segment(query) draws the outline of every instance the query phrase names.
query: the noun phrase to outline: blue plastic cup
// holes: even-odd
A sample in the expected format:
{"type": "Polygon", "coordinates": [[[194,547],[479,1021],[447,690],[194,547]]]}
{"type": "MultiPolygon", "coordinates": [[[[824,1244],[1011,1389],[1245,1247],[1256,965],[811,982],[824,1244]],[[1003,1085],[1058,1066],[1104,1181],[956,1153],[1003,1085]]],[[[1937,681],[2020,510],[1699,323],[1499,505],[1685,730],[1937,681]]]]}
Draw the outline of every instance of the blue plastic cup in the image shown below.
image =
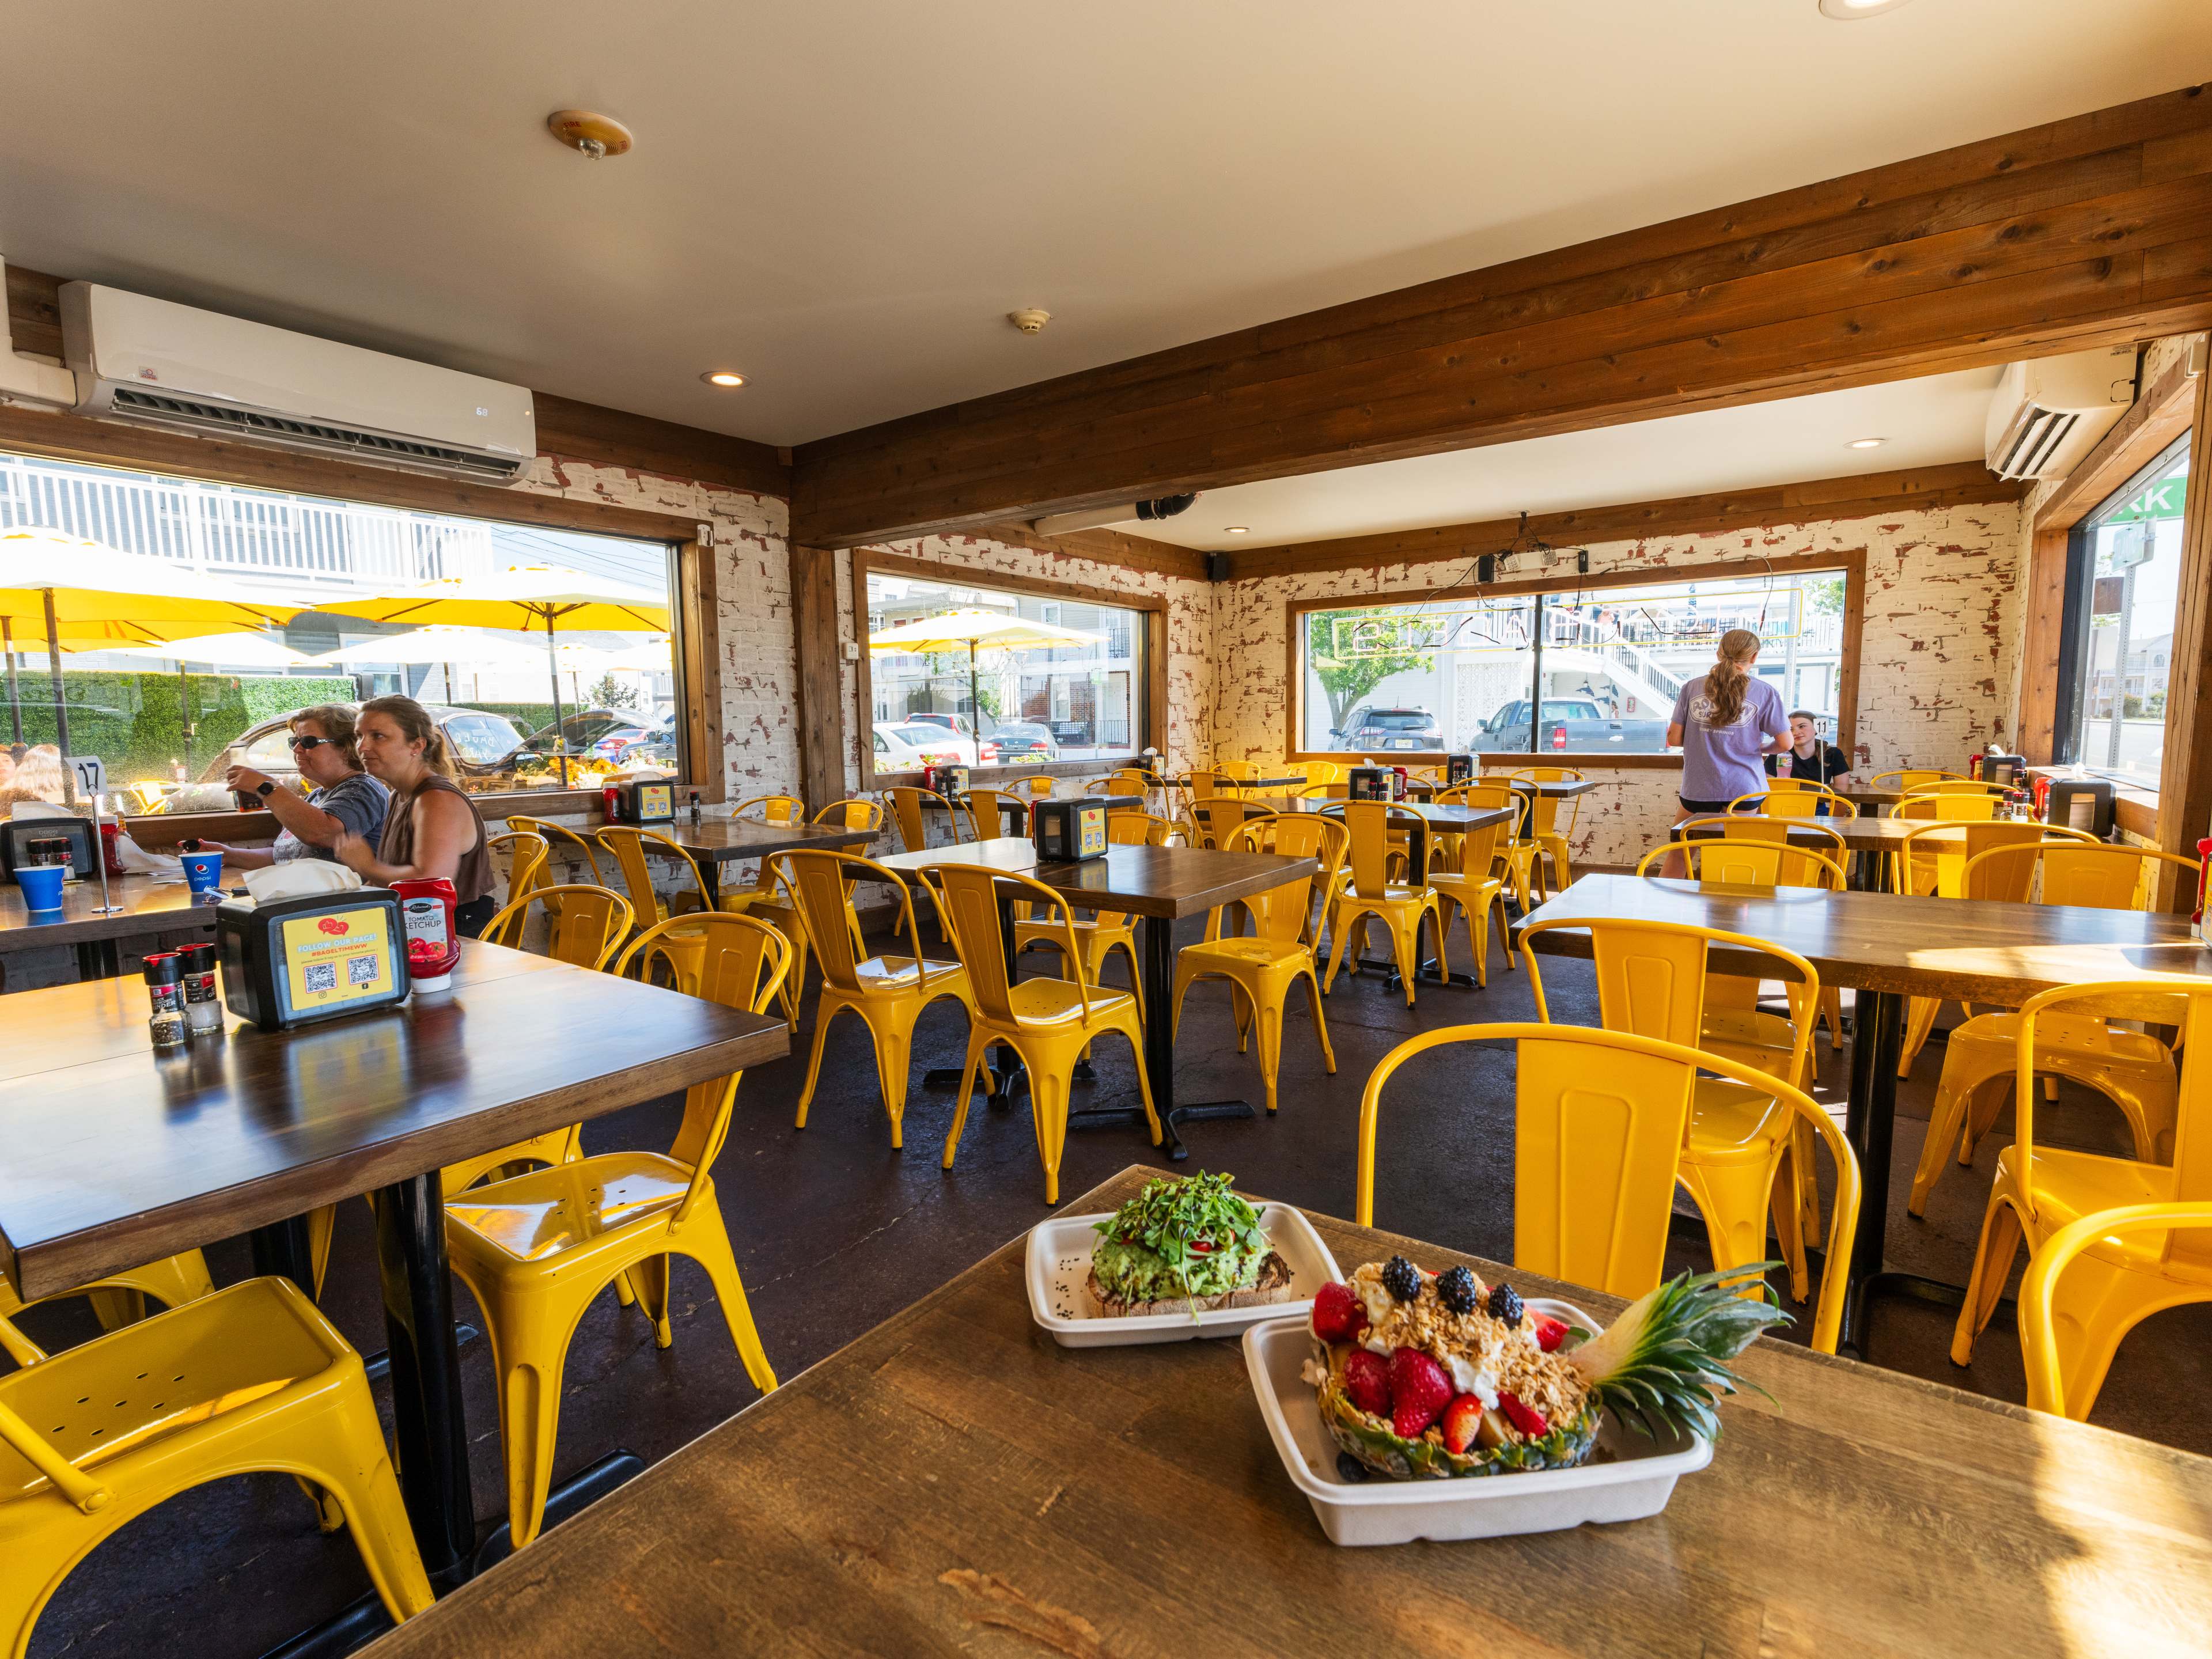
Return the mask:
{"type": "Polygon", "coordinates": [[[60,911],[63,902],[63,884],[68,872],[65,866],[19,865],[15,871],[16,880],[22,890],[27,908],[33,913],[60,911]]]}
{"type": "Polygon", "coordinates": [[[221,852],[183,852],[179,855],[191,893],[197,897],[219,892],[222,855],[221,852]]]}

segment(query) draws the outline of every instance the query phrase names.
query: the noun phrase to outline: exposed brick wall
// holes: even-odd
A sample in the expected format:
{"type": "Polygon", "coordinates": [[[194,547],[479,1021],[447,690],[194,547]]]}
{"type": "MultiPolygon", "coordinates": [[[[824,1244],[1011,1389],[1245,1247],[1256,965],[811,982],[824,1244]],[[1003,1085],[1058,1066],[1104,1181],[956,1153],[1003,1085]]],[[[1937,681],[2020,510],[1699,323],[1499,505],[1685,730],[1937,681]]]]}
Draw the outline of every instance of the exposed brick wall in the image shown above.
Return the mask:
{"type": "MultiPolygon", "coordinates": [[[[2008,734],[2010,705],[2002,698],[2018,651],[2021,521],[2017,505],[1997,504],[1589,546],[1593,572],[1650,569],[1657,577],[1670,567],[1743,560],[1745,574],[1758,574],[1760,559],[1866,548],[1867,587],[1856,734],[1861,775],[1911,764],[1957,766],[1971,750],[2008,734]]],[[[1277,760],[1286,752],[1285,605],[1290,600],[1358,598],[1445,586],[1462,578],[1466,558],[1223,584],[1215,588],[1215,758],[1277,760]]],[[[1675,812],[1676,770],[1586,768],[1607,785],[1584,797],[1571,842],[1578,860],[1627,865],[1663,838],[1675,812]]],[[[1534,574],[1526,558],[1516,562],[1516,577],[1534,574]]]]}

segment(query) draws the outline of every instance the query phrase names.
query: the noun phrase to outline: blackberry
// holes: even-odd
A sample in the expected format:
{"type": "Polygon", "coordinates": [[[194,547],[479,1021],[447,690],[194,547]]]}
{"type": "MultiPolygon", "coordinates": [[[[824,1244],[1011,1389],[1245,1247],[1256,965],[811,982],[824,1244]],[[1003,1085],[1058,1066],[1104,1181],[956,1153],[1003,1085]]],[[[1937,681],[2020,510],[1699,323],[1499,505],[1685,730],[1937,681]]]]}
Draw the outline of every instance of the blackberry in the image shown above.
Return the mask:
{"type": "Polygon", "coordinates": [[[1522,1299],[1510,1285],[1500,1283],[1490,1289],[1488,1298],[1488,1311],[1492,1316],[1510,1326],[1517,1326],[1522,1320],[1524,1310],[1522,1299]]]}
{"type": "Polygon", "coordinates": [[[1462,1265],[1447,1270],[1437,1278],[1436,1287],[1439,1299],[1454,1314],[1465,1315],[1474,1311],[1478,1303],[1478,1291],[1476,1280],[1469,1269],[1462,1265]]]}
{"type": "Polygon", "coordinates": [[[1402,1303],[1413,1301],[1419,1296],[1422,1282],[1420,1273],[1415,1266],[1401,1255],[1394,1255],[1385,1265],[1380,1275],[1382,1285],[1395,1300],[1402,1303]]]}

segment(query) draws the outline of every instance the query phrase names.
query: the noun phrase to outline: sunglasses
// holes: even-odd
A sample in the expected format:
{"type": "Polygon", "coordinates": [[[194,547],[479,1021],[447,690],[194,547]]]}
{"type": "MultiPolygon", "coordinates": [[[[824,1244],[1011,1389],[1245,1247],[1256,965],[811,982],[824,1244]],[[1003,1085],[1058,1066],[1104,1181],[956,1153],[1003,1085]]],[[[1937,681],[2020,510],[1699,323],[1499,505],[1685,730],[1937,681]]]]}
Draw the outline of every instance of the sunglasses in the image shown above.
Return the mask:
{"type": "Polygon", "coordinates": [[[294,736],[289,739],[289,746],[294,750],[299,752],[311,751],[317,747],[331,743],[332,740],[319,736],[294,736]]]}

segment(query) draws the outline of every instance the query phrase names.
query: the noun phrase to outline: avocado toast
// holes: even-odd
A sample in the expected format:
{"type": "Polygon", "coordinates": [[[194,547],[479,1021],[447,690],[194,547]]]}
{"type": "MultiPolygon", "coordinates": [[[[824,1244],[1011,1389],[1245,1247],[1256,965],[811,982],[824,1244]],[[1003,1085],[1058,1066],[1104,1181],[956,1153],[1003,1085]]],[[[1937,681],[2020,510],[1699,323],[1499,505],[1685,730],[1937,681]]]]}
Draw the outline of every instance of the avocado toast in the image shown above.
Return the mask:
{"type": "Polygon", "coordinates": [[[1232,1191],[1229,1174],[1200,1174],[1186,1179],[1158,1178],[1095,1229],[1099,1233],[1085,1289],[1100,1317],[1125,1317],[1200,1312],[1283,1302],[1292,1297],[1291,1270],[1260,1227],[1260,1212],[1232,1191]]]}

